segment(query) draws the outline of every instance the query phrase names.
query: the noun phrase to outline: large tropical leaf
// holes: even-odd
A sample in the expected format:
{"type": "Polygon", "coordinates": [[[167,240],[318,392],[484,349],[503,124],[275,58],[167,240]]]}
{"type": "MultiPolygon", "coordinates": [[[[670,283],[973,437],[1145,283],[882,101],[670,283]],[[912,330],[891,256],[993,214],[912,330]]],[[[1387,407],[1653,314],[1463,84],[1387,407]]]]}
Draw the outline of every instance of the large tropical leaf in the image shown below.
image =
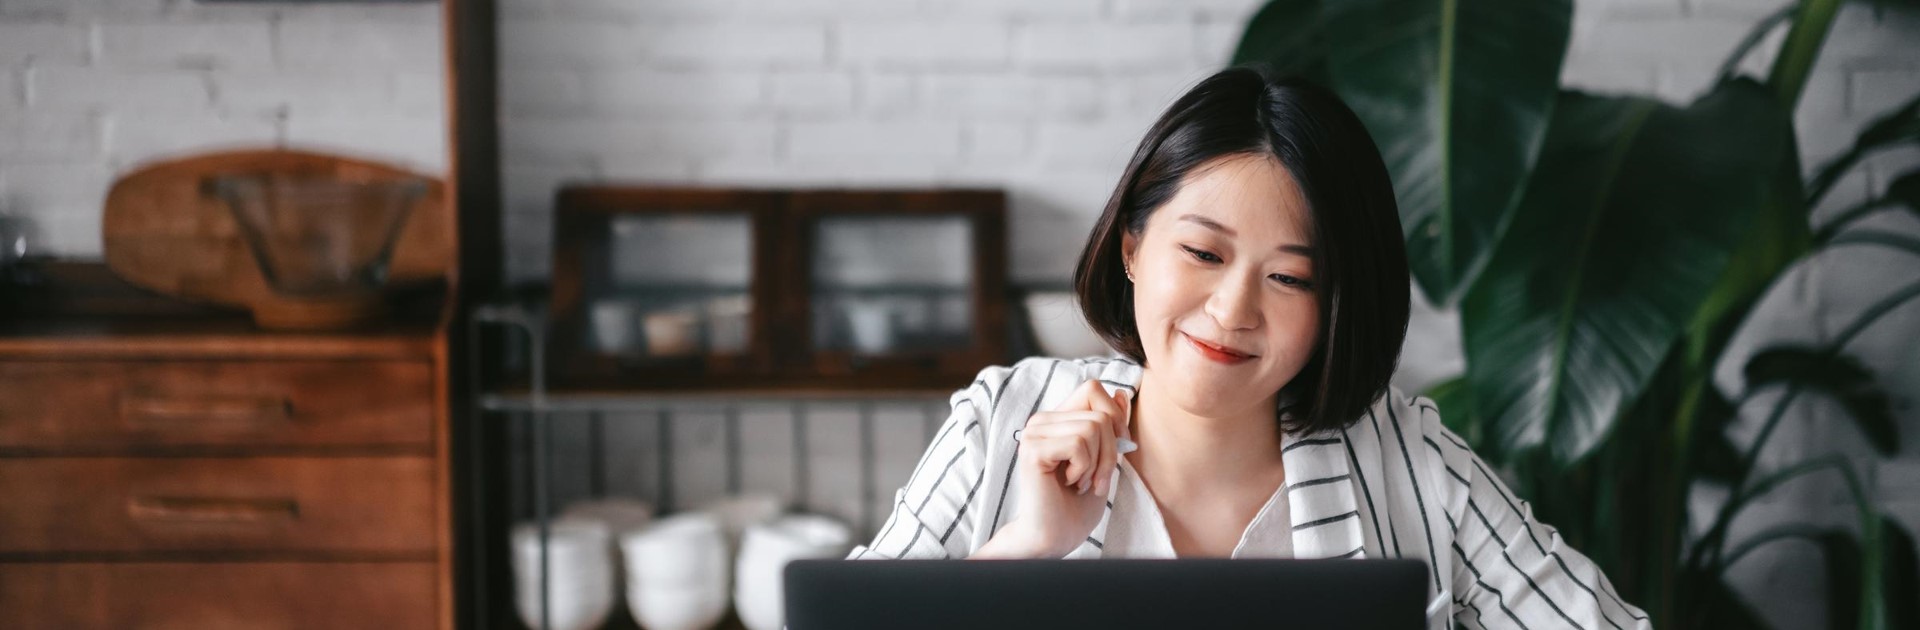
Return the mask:
{"type": "Polygon", "coordinates": [[[1696,597],[1682,603],[1692,607],[1690,618],[1669,624],[1677,627],[1700,628],[1735,628],[1752,629],[1770,627],[1766,620],[1716,574],[1704,572],[1690,572],[1680,576],[1676,581],[1680,583],[1691,593],[1699,593],[1696,597]]]}
{"type": "Polygon", "coordinates": [[[1326,74],[1327,45],[1320,0],[1280,0],[1267,3],[1251,19],[1233,55],[1233,63],[1263,63],[1278,72],[1304,75],[1322,84],[1331,84],[1326,74]]]}
{"type": "Polygon", "coordinates": [[[1703,386],[1700,390],[1694,421],[1700,425],[1693,439],[1698,441],[1689,445],[1692,449],[1689,473],[1705,481],[1727,484],[1744,477],[1746,466],[1739,451],[1727,436],[1727,428],[1738,419],[1738,409],[1712,386],[1703,386]]]}
{"type": "Polygon", "coordinates": [[[1805,389],[1826,394],[1840,403],[1868,440],[1882,455],[1891,456],[1897,454],[1899,439],[1890,396],[1877,383],[1874,373],[1856,358],[1819,349],[1793,346],[1778,346],[1761,351],[1750,359],[1745,369],[1747,388],[1752,389],[1770,385],[1792,383],[1805,389]]]}
{"type": "Polygon", "coordinates": [[[1556,106],[1546,145],[1510,231],[1462,302],[1463,335],[1476,415],[1489,424],[1489,442],[1506,453],[1549,447],[1553,459],[1565,463],[1584,457],[1607,434],[1621,410],[1636,396],[1700,308],[1708,290],[1717,284],[1768,188],[1768,178],[1790,147],[1791,124],[1769,91],[1745,79],[1727,82],[1683,111],[1645,98],[1603,98],[1565,92],[1556,106]]]}
{"type": "Polygon", "coordinates": [[[1481,424],[1473,415],[1473,406],[1469,397],[1471,392],[1464,377],[1458,377],[1432,385],[1423,395],[1435,403],[1444,425],[1471,444],[1477,443],[1480,437],[1476,434],[1481,424]]]}
{"type": "Polygon", "coordinates": [[[1879,198],[1864,201],[1841,211],[1820,228],[1813,238],[1817,242],[1827,242],[1854,222],[1871,213],[1884,208],[1901,209],[1920,218],[1920,169],[1896,177],[1887,187],[1886,193],[1879,198]]]}
{"type": "Polygon", "coordinates": [[[1570,0],[1277,0],[1255,15],[1244,35],[1234,62],[1264,62],[1320,74],[1364,122],[1380,148],[1394,182],[1413,274],[1430,301],[1449,305],[1483,265],[1511,217],[1539,151],[1554,99],[1570,32],[1570,0]],[[1323,59],[1314,64],[1302,60],[1316,54],[1323,59]]]}

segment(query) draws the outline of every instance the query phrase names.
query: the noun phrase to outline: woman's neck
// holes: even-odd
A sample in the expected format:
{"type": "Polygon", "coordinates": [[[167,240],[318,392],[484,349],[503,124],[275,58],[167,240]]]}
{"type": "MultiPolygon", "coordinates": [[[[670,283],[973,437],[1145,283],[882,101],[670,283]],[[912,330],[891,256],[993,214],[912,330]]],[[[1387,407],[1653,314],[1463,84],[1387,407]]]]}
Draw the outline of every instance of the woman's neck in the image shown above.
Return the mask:
{"type": "Polygon", "coordinates": [[[1134,440],[1141,445],[1140,450],[1128,456],[1128,460],[1143,477],[1151,476],[1156,487],[1176,491],[1214,486],[1220,480],[1241,480],[1258,479],[1272,473],[1280,463],[1280,435],[1274,409],[1276,398],[1270,397],[1245,409],[1212,411],[1199,413],[1180,407],[1172,397],[1156,394],[1151,369],[1143,373],[1134,406],[1132,432],[1134,440]]]}

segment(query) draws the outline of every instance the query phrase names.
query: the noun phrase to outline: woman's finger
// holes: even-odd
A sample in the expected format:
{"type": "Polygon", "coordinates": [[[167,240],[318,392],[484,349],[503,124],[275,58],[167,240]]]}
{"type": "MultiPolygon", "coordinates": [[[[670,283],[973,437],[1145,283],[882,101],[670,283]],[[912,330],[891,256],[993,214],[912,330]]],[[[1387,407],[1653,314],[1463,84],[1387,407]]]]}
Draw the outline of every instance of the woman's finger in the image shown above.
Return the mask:
{"type": "Polygon", "coordinates": [[[1026,428],[1064,422],[1098,422],[1104,425],[1108,420],[1108,415],[1103,412],[1081,410],[1079,411],[1064,411],[1042,412],[1033,416],[1027,423],[1026,428]]]}
{"type": "Polygon", "coordinates": [[[1097,422],[1084,421],[1080,422],[1059,422],[1030,427],[1023,431],[1023,443],[1033,454],[1036,463],[1042,471],[1060,471],[1067,485],[1073,485],[1096,465],[1098,434],[1105,429],[1097,422]]]}
{"type": "Polygon", "coordinates": [[[1095,397],[1104,396],[1105,392],[1101,390],[1098,381],[1090,379],[1074,389],[1065,400],[1049,411],[1057,411],[1089,410],[1095,397]]]}
{"type": "Polygon", "coordinates": [[[1111,395],[1103,389],[1099,389],[1097,394],[1089,400],[1089,410],[1105,413],[1112,422],[1108,429],[1117,436],[1121,426],[1124,422],[1124,411],[1120,405],[1116,404],[1111,395]]]}
{"type": "MultiPolygon", "coordinates": [[[[1096,432],[1099,438],[1098,457],[1098,462],[1090,472],[1091,478],[1087,488],[1083,488],[1083,493],[1089,489],[1098,494],[1104,496],[1111,477],[1110,472],[1117,463],[1117,435],[1107,427],[1103,427],[1096,432]]],[[[1114,422],[1110,420],[1109,427],[1114,422]]]]}

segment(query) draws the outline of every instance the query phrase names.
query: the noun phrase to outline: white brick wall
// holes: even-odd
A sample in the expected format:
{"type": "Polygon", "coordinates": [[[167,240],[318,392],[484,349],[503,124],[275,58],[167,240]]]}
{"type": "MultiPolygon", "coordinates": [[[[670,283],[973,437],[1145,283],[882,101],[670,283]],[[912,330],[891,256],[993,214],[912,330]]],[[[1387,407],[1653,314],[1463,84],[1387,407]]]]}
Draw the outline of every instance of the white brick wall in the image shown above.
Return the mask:
{"type": "Polygon", "coordinates": [[[446,149],[439,8],[433,4],[280,6],[260,4],[207,4],[186,0],[0,0],[0,213],[26,216],[36,226],[35,250],[77,257],[98,257],[101,203],[114,178],[144,163],[171,155],[226,147],[297,146],[390,161],[436,175],[444,171],[446,149]]]}
{"type": "MultiPolygon", "coordinates": [[[[1087,222],[1103,201],[1121,164],[1158,109],[1224,60],[1257,1],[1119,2],[1112,0],[988,1],[972,0],[755,2],[512,0],[503,4],[503,97],[507,112],[505,155],[511,213],[536,226],[550,211],[551,191],[517,191],[518,182],[551,182],[552,176],[517,177],[517,170],[551,173],[554,159],[568,160],[578,180],[673,179],[707,184],[888,185],[975,184],[1032,188],[1014,191],[1014,276],[1025,282],[1063,279],[1079,244],[1060,245],[1080,228],[1063,216],[1087,222]],[[637,119],[674,128],[671,139],[633,128],[637,119]]],[[[509,273],[520,278],[544,276],[550,251],[543,228],[510,247],[509,273]]]]}

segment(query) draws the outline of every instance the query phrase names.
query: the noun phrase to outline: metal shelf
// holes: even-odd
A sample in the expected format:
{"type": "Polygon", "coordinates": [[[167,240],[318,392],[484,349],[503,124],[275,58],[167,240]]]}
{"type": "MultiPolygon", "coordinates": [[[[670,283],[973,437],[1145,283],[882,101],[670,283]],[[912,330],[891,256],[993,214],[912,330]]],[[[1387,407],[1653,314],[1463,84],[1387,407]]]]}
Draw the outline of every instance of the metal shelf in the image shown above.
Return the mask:
{"type": "MultiPolygon", "coordinates": [[[[483,419],[521,423],[529,443],[514,448],[525,454],[527,491],[532,514],[527,516],[538,524],[542,542],[541,572],[543,585],[549,572],[546,541],[554,513],[552,479],[554,464],[554,425],[559,417],[586,417],[588,441],[594,444],[586,460],[591,496],[605,496],[607,456],[602,445],[606,424],[632,421],[637,416],[655,420],[660,457],[655,462],[656,504],[663,513],[674,510],[672,441],[677,424],[720,420],[725,450],[726,489],[730,493],[742,492],[741,410],[746,407],[789,407],[793,427],[793,480],[798,507],[808,507],[812,474],[807,432],[809,405],[848,405],[857,410],[859,419],[858,444],[861,512],[855,524],[862,535],[870,534],[884,516],[873,508],[879,496],[876,468],[875,411],[882,406],[910,406],[919,408],[923,430],[930,432],[945,415],[951,390],[814,391],[755,390],[628,392],[551,392],[548,381],[547,313],[541,306],[523,303],[496,303],[475,308],[469,332],[469,347],[481,349],[483,328],[500,327],[519,331],[524,340],[528,375],[524,392],[475,392],[474,404],[483,419]]],[[[469,367],[476,383],[481,383],[476,365],[469,367]]],[[[543,620],[548,602],[542,588],[543,620]]]]}

